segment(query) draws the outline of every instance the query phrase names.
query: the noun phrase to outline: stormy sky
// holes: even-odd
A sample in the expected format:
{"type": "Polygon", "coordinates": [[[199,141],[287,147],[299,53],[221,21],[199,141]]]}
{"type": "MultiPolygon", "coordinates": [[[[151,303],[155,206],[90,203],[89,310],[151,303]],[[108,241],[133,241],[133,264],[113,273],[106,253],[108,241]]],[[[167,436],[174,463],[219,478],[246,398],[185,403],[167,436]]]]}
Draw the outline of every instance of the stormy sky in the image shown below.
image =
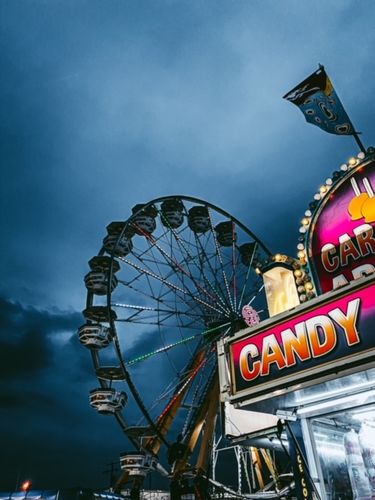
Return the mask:
{"type": "Polygon", "coordinates": [[[199,197],[220,206],[243,222],[273,250],[294,255],[300,219],[320,184],[358,149],[352,138],[329,135],[305,122],[300,111],[281,97],[323,63],[366,146],[374,145],[375,45],[375,3],[371,0],[353,0],[302,2],[298,0],[191,0],[134,0],[1,0],[0,9],[1,234],[0,327],[0,444],[0,491],[14,488],[18,479],[31,478],[37,488],[72,486],[101,487],[107,484],[102,470],[123,451],[124,439],[114,420],[98,416],[88,405],[88,392],[96,385],[89,354],[77,341],[76,328],[81,324],[86,295],[83,279],[89,259],[99,251],[107,223],[127,218],[133,205],[164,195],[183,194],[199,197]]]}

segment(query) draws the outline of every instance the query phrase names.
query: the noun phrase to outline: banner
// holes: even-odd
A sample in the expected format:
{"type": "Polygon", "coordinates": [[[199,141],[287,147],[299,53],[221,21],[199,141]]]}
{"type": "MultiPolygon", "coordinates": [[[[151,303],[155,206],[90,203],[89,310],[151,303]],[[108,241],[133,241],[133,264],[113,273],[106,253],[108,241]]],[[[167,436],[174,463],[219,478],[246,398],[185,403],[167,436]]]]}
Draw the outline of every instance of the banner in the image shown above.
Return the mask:
{"type": "Polygon", "coordinates": [[[355,134],[352,124],[336,93],[331,81],[325,71],[322,65],[318,70],[312,74],[283,97],[299,107],[305,117],[306,121],[319,127],[329,133],[341,135],[351,135],[355,134]]]}

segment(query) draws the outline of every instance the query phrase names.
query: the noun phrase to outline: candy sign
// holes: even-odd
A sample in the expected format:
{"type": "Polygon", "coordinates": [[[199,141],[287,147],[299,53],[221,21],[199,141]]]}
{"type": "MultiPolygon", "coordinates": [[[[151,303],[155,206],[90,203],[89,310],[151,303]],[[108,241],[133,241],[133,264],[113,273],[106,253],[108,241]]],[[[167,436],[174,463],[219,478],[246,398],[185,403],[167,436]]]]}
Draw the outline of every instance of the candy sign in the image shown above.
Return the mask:
{"type": "Polygon", "coordinates": [[[322,293],[336,289],[354,280],[375,272],[375,198],[374,194],[375,186],[375,162],[371,161],[364,165],[360,166],[347,177],[327,195],[312,222],[307,244],[308,248],[308,259],[314,275],[314,281],[322,293]]]}
{"type": "Polygon", "coordinates": [[[261,392],[268,388],[286,387],[299,381],[309,380],[333,372],[338,372],[359,363],[375,359],[375,337],[373,333],[375,329],[375,283],[372,277],[351,286],[349,290],[334,293],[327,297],[315,299],[311,306],[290,314],[280,321],[271,321],[252,335],[229,342],[229,347],[232,378],[232,393],[237,394],[243,391],[254,393],[261,392]]]}

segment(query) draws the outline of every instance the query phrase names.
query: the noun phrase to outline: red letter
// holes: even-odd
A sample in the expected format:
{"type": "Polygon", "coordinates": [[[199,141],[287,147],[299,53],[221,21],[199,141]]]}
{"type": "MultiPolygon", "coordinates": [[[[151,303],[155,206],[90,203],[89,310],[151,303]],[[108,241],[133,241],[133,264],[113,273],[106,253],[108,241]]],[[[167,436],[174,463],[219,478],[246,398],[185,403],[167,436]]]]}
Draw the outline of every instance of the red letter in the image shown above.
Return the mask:
{"type": "Polygon", "coordinates": [[[296,364],[296,354],[301,361],[303,361],[311,358],[308,342],[307,341],[305,323],[303,322],[299,323],[295,326],[295,334],[291,329],[287,329],[281,332],[281,336],[284,348],[285,358],[288,366],[292,366],[296,364]]]}
{"type": "Polygon", "coordinates": [[[252,361],[253,368],[251,369],[249,365],[249,358],[253,358],[259,355],[258,348],[253,344],[248,344],[241,350],[240,355],[239,361],[241,374],[243,378],[248,381],[255,379],[259,376],[260,368],[260,361],[252,361]]]}
{"type": "Polygon", "coordinates": [[[330,243],[327,243],[322,247],[321,252],[321,257],[322,263],[326,271],[331,272],[333,272],[338,268],[339,264],[339,259],[337,255],[335,255],[337,250],[336,249],[334,245],[330,243]]]}
{"type": "Polygon", "coordinates": [[[361,256],[353,241],[350,239],[349,235],[346,234],[339,238],[340,242],[340,254],[341,266],[345,266],[348,265],[349,256],[353,258],[353,260],[357,260],[361,256]]]}
{"type": "Polygon", "coordinates": [[[318,357],[324,355],[328,353],[335,347],[337,338],[333,322],[325,315],[320,315],[315,317],[311,318],[306,321],[306,327],[310,342],[312,353],[314,357],[318,357]],[[319,332],[325,336],[322,342],[319,333],[319,332]]]}
{"type": "Polygon", "coordinates": [[[340,325],[344,330],[344,331],[348,345],[349,346],[356,344],[360,342],[359,333],[356,326],[360,303],[360,299],[358,298],[353,300],[348,303],[347,311],[346,316],[338,307],[328,313],[330,317],[340,325]]]}
{"type": "Polygon", "coordinates": [[[279,369],[285,368],[286,364],[283,354],[274,334],[271,334],[263,339],[262,356],[262,376],[268,375],[270,370],[269,367],[271,363],[276,363],[279,369]]]}

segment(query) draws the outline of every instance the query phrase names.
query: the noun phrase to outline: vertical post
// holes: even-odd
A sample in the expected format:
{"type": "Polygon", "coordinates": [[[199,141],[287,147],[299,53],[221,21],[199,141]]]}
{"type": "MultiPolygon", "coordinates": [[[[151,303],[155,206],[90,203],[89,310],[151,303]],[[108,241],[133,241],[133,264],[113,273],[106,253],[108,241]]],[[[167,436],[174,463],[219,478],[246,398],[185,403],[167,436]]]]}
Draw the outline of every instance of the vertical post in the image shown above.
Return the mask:
{"type": "MultiPolygon", "coordinates": [[[[359,137],[358,133],[356,132],[354,132],[353,135],[354,138],[361,151],[366,154],[366,149],[359,137]]],[[[353,130],[354,128],[352,124],[353,130]]]]}
{"type": "Polygon", "coordinates": [[[242,487],[241,460],[241,447],[238,445],[234,447],[237,463],[238,485],[237,491],[240,495],[241,493],[242,487]]]}

